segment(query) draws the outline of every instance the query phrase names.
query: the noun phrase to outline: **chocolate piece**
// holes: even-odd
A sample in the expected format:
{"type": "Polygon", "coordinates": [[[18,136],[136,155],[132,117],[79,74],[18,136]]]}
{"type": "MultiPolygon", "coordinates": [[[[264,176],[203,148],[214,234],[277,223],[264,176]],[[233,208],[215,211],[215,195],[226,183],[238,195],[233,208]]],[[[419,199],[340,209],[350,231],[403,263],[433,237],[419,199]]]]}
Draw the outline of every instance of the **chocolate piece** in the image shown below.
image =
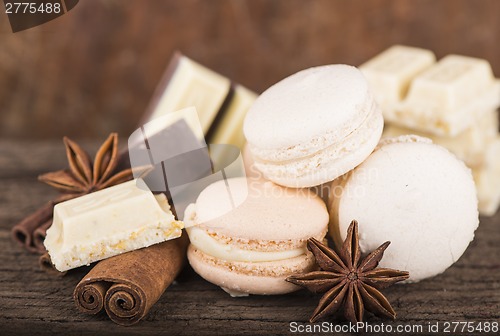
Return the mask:
{"type": "Polygon", "coordinates": [[[208,131],[230,91],[231,86],[230,80],[203,66],[197,63],[177,52],[174,56],[154,94],[152,101],[148,108],[144,122],[150,121],[156,118],[181,109],[194,106],[198,111],[202,127],[204,134],[208,131]]]}
{"type": "Polygon", "coordinates": [[[156,118],[135,131],[129,138],[129,151],[131,166],[144,168],[140,169],[134,169],[134,177],[143,179],[152,191],[166,194],[175,210],[178,219],[183,219],[184,211],[187,205],[194,202],[201,191],[210,184],[218,180],[234,177],[245,176],[244,168],[239,149],[234,146],[223,144],[206,146],[202,130],[196,109],[191,107],[156,118]]]}
{"type": "Polygon", "coordinates": [[[257,97],[257,94],[240,85],[235,85],[233,93],[226,109],[220,112],[216,121],[207,135],[207,141],[211,144],[230,144],[238,147],[242,149],[245,142],[245,138],[243,134],[243,122],[247,112],[257,97]]]}
{"type": "Polygon", "coordinates": [[[96,314],[104,308],[111,320],[118,324],[126,326],[132,325],[140,321],[149,311],[165,290],[173,281],[182,268],[184,262],[187,244],[187,238],[185,234],[180,238],[110,258],[100,262],[79,282],[74,291],[73,297],[78,308],[81,312],[89,314],[96,314]]]}
{"type": "MultiPolygon", "coordinates": [[[[212,164],[204,138],[203,131],[195,108],[191,107],[159,117],[147,123],[132,133],[129,139],[129,158],[136,178],[142,178],[151,191],[166,194],[178,218],[182,220],[183,207],[179,204],[172,201],[177,198],[172,194],[172,188],[188,184],[212,174],[212,164]]],[[[177,194],[187,188],[178,188],[176,192],[177,194]]]]}
{"type": "Polygon", "coordinates": [[[365,63],[360,67],[370,86],[375,99],[382,109],[385,114],[390,118],[396,105],[404,99],[413,78],[426,69],[435,64],[436,60],[435,55],[429,50],[418,48],[398,45],[394,45],[365,63]]]}
{"type": "Polygon", "coordinates": [[[367,78],[376,100],[381,106],[385,120],[397,125],[440,136],[454,137],[473,125],[475,121],[488,111],[494,110],[500,105],[500,80],[495,79],[490,65],[486,60],[456,55],[448,55],[435,63],[434,53],[424,49],[400,46],[394,46],[360,66],[361,70],[367,78]]]}
{"type": "Polygon", "coordinates": [[[494,79],[490,64],[484,60],[469,57],[454,55],[448,55],[433,66],[414,78],[408,92],[407,96],[398,109],[399,121],[407,121],[406,126],[437,134],[453,136],[458,134],[470,126],[479,115],[478,113],[497,108],[500,102],[500,81],[494,79]]]}
{"type": "Polygon", "coordinates": [[[59,190],[63,195],[49,202],[14,226],[12,230],[12,238],[31,252],[45,253],[45,249],[41,244],[41,240],[45,235],[45,231],[48,226],[47,222],[51,220],[54,206],[58,203],[117,184],[130,180],[132,176],[131,170],[126,167],[122,170],[116,168],[119,158],[117,154],[118,142],[118,137],[116,133],[111,133],[99,149],[92,161],[89,155],[78,144],[64,136],[64,141],[69,168],[65,170],[61,170],[40,175],[38,179],[59,190]]]}
{"type": "Polygon", "coordinates": [[[54,221],[48,232],[44,243],[57,270],[62,271],[89,264],[95,261],[178,237],[181,235],[182,223],[175,220],[164,195],[154,196],[142,180],[138,179],[124,183],[56,205],[54,209],[54,221]]]}
{"type": "Polygon", "coordinates": [[[479,204],[479,211],[481,215],[488,216],[493,216],[497,211],[500,206],[500,136],[497,136],[496,139],[486,146],[485,160],[482,166],[471,168],[476,186],[479,204]]]}
{"type": "Polygon", "coordinates": [[[242,148],[244,141],[242,130],[243,119],[248,109],[256,98],[256,94],[239,84],[233,83],[228,79],[201,65],[176,51],[162,79],[156,89],[141,124],[148,122],[156,118],[181,109],[193,106],[197,110],[203,131],[209,143],[230,144],[242,148]]]}
{"type": "Polygon", "coordinates": [[[240,85],[232,85],[228,79],[200,65],[181,54],[176,52],[154,94],[143,120],[144,124],[130,136],[128,150],[122,151],[119,167],[144,167],[143,171],[137,169],[133,176],[142,178],[153,192],[161,192],[167,196],[178,219],[182,219],[185,207],[194,200],[200,191],[215,180],[210,177],[225,168],[224,162],[233,166],[228,172],[230,176],[245,176],[243,165],[232,164],[237,157],[234,153],[234,146],[225,146],[229,144],[242,148],[244,141],[242,125],[246,112],[256,97],[254,93],[240,85]],[[207,147],[205,138],[221,145],[207,147]],[[233,167],[241,166],[240,173],[233,167]],[[213,170],[213,166],[223,167],[213,170]]]}
{"type": "Polygon", "coordinates": [[[134,177],[143,179],[153,192],[166,192],[168,187],[181,185],[209,175],[212,167],[196,109],[191,107],[162,116],[147,123],[132,133],[128,140],[130,162],[133,167],[142,167],[147,171],[147,175],[140,169],[134,169],[134,177]]]}

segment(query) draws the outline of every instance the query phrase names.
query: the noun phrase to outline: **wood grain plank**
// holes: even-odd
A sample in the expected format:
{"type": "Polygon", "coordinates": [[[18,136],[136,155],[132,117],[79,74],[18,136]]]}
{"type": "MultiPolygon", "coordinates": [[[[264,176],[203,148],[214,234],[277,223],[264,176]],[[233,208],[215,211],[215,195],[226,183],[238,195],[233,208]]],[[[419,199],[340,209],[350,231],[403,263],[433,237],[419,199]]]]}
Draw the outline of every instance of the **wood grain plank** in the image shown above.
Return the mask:
{"type": "MultiPolygon", "coordinates": [[[[9,231],[12,224],[53,196],[50,187],[36,181],[33,174],[59,167],[66,162],[64,157],[51,160],[46,159],[56,157],[62,148],[61,144],[53,141],[18,144],[0,139],[0,153],[10,154],[2,157],[0,168],[0,261],[0,328],[9,334],[35,330],[40,334],[67,333],[87,335],[115,334],[148,335],[163,333],[171,335],[247,334],[251,335],[270,334],[289,334],[289,321],[305,322],[315,307],[319,298],[305,291],[279,296],[252,296],[244,298],[232,298],[217,287],[201,279],[190,267],[186,267],[175,284],[169,288],[145,319],[135,326],[128,328],[115,325],[103,314],[88,316],[78,312],[72,300],[72,293],[75,286],[89,269],[85,268],[72,271],[64,278],[52,278],[38,269],[36,256],[23,250],[11,241],[9,231]],[[11,155],[17,150],[22,151],[22,155],[11,155]]],[[[500,321],[500,312],[500,213],[491,218],[482,218],[474,240],[460,260],[443,274],[416,284],[394,286],[384,291],[398,313],[398,318],[395,322],[382,320],[371,316],[367,320],[373,324],[385,323],[393,326],[412,324],[426,325],[430,322],[459,321],[500,321]]],[[[90,148],[97,143],[89,143],[90,148]]]]}

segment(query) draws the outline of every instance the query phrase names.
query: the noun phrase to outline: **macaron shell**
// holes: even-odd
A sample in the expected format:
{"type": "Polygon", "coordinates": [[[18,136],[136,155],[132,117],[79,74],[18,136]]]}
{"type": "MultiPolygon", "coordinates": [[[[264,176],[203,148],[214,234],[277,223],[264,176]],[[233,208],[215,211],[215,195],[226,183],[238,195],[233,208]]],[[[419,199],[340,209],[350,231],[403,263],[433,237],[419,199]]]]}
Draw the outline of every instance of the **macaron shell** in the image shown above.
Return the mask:
{"type": "Polygon", "coordinates": [[[459,259],[474,236],[474,232],[478,225],[477,197],[470,170],[452,154],[442,147],[414,138],[408,137],[402,141],[387,140],[361,165],[353,171],[342,181],[337,183],[341,188],[343,194],[332,201],[330,211],[332,216],[330,231],[338,245],[345,237],[349,223],[355,218],[359,223],[360,246],[363,253],[368,253],[386,241],[392,241],[379,266],[410,271],[410,281],[416,281],[436,275],[442,272],[459,259]]]}
{"type": "Polygon", "coordinates": [[[190,264],[196,272],[206,280],[224,288],[248,294],[268,295],[283,294],[292,292],[301,288],[285,281],[286,277],[295,273],[303,273],[311,271],[316,268],[313,256],[309,253],[305,255],[290,259],[271,262],[260,263],[230,262],[218,260],[205,254],[197,249],[191,244],[188,249],[188,259],[190,264]]]}
{"type": "Polygon", "coordinates": [[[338,130],[338,139],[343,138],[362,122],[365,116],[357,107],[365,101],[368,94],[368,84],[359,70],[353,66],[343,65],[328,65],[306,69],[286,78],[272,86],[259,96],[248,112],[244,122],[244,133],[248,142],[254,146],[261,148],[284,148],[308,142],[316,136],[330,132],[332,128],[338,130]]]}
{"type": "Polygon", "coordinates": [[[285,188],[268,181],[239,178],[227,179],[229,189],[237,193],[244,188],[248,188],[248,196],[242,204],[233,210],[227,209],[226,214],[207,221],[206,218],[213,218],[214,209],[221,206],[220,195],[224,194],[226,187],[225,181],[219,181],[211,185],[200,193],[195,206],[197,226],[201,228],[209,229],[213,232],[234,239],[263,241],[264,244],[271,241],[301,241],[313,237],[320,237],[326,233],[328,222],[328,214],[325,203],[313,192],[307,189],[295,189],[285,188]]]}

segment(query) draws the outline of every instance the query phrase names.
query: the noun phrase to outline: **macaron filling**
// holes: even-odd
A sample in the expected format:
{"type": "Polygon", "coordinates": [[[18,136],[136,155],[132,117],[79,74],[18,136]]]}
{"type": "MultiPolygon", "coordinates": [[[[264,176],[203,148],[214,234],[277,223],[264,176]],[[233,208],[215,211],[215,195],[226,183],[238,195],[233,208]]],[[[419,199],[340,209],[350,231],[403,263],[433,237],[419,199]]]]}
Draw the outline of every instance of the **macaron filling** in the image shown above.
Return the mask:
{"type": "Polygon", "coordinates": [[[265,251],[245,250],[233,245],[223,243],[213,238],[203,229],[196,227],[191,227],[187,229],[191,244],[204,253],[217,258],[229,261],[254,262],[264,262],[281,260],[293,258],[302,255],[306,253],[306,247],[288,250],[278,251],[265,251]]]}

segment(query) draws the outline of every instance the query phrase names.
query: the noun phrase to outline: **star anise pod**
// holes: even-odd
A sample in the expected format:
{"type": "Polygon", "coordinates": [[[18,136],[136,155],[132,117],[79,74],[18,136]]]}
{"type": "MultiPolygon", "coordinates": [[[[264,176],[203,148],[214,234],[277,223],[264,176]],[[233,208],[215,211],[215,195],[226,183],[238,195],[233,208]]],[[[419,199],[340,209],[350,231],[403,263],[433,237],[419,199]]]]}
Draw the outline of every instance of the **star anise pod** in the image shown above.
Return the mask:
{"type": "Polygon", "coordinates": [[[66,137],[64,139],[69,168],[65,170],[47,173],[39,176],[39,180],[57,189],[63,194],[54,200],[50,201],[16,225],[12,229],[13,238],[30,251],[44,253],[43,240],[45,233],[52,221],[53,207],[58,203],[115,185],[132,179],[132,172],[130,168],[116,172],[119,159],[118,146],[118,137],[116,133],[111,133],[106,140],[100,147],[93,160],[78,144],[66,137]]]}
{"type": "Polygon", "coordinates": [[[66,153],[69,165],[69,169],[47,173],[39,176],[39,180],[52,186],[64,193],[76,194],[75,197],[95,191],[130,180],[132,177],[132,169],[126,169],[113,174],[118,162],[118,151],[117,147],[118,141],[118,137],[116,133],[112,133],[101,146],[97,152],[93,161],[91,160],[89,155],[77,144],[65,136],[63,140],[66,148],[66,153]]]}
{"type": "Polygon", "coordinates": [[[395,318],[396,314],[388,301],[379,290],[390,286],[395,283],[409,278],[409,272],[385,268],[377,268],[385,250],[391,242],[386,242],[362,259],[359,245],[358,230],[358,223],[353,219],[348,229],[347,235],[339,254],[314,238],[308,239],[307,246],[314,256],[321,270],[308,273],[290,276],[286,280],[297,285],[304,287],[315,293],[325,293],[310,319],[311,324],[326,316],[334,314],[343,307],[345,318],[353,323],[363,321],[364,309],[380,317],[395,318]]]}

